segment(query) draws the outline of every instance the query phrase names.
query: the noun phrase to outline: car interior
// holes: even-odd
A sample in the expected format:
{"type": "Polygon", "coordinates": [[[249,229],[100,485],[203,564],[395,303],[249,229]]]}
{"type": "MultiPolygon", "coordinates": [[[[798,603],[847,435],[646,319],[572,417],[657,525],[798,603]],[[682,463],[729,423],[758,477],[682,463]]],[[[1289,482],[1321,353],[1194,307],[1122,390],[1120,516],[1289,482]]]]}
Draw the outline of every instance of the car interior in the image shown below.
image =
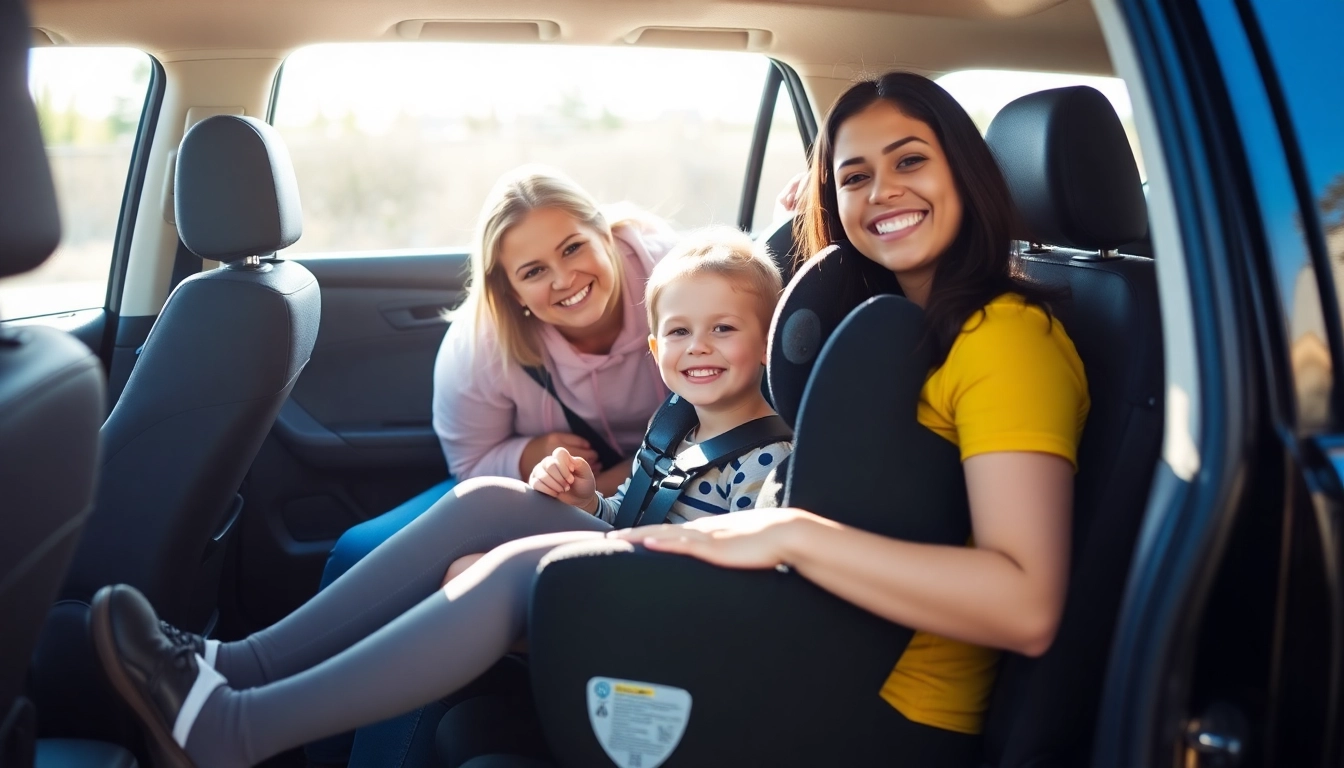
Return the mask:
{"type": "MultiPolygon", "coordinates": [[[[1027,226],[1020,234],[1024,273],[1064,296],[1054,308],[1086,366],[1093,404],[1078,456],[1070,590],[1057,640],[1041,658],[1004,654],[987,720],[982,764],[999,768],[1080,765],[1090,753],[1112,637],[1165,432],[1164,334],[1148,188],[1132,116],[1091,84],[1109,78],[1124,91],[1100,16],[1088,0],[655,0],[447,3],[425,0],[186,3],[163,0],[31,0],[0,25],[0,148],[7,171],[0,225],[0,276],[30,271],[79,223],[57,200],[67,161],[39,131],[24,60],[86,49],[131,49],[145,53],[144,96],[123,142],[130,166],[116,190],[103,305],[0,317],[0,455],[25,454],[23,465],[1,463],[0,611],[13,625],[0,634],[0,764],[53,766],[147,766],[139,734],[106,688],[90,653],[85,622],[92,593],[109,582],[135,584],[173,624],[227,640],[271,624],[315,593],[325,557],[339,534],[449,476],[429,420],[434,355],[464,287],[468,239],[370,245],[362,235],[304,246],[312,221],[384,217],[393,231],[409,220],[377,209],[380,191],[361,188],[366,207],[336,211],[310,180],[337,161],[337,115],[302,137],[282,113],[307,51],[462,50],[460,65],[414,74],[453,89],[510,57],[545,57],[572,48],[741,57],[766,74],[726,101],[749,117],[739,154],[699,174],[720,183],[727,218],[765,242],[789,276],[798,260],[790,219],[767,216],[780,184],[802,167],[826,107],[856,77],[896,69],[963,78],[966,93],[993,92],[996,72],[1050,74],[977,114],[1027,226]]],[[[690,559],[589,557],[581,548],[546,564],[534,594],[530,671],[540,717],[557,766],[609,765],[584,715],[583,688],[595,674],[664,681],[694,692],[703,713],[665,765],[837,765],[846,728],[842,669],[891,667],[888,625],[857,609],[841,610],[801,588],[770,591],[780,574],[722,572],[690,559]],[[719,633],[724,667],[648,651],[674,625],[719,633]],[[646,585],[686,580],[703,586],[674,595],[652,599],[646,585]],[[761,628],[788,641],[766,648],[747,645],[761,628]],[[591,627],[610,627],[610,648],[591,644],[591,627]],[[780,684],[780,669],[810,671],[780,684]]],[[[845,330],[869,341],[843,344],[837,328],[882,287],[813,285],[802,268],[787,287],[771,342],[768,389],[780,413],[797,426],[817,423],[809,450],[820,468],[848,440],[889,440],[884,419],[862,418],[887,384],[863,353],[888,327],[845,330]],[[801,311],[821,318],[810,353],[833,341],[821,358],[789,352],[782,330],[801,311]]],[[[413,189],[477,188],[492,173],[426,154],[428,142],[454,142],[449,128],[368,162],[389,161],[413,189]]],[[[879,505],[892,495],[890,475],[872,467],[848,508],[879,505]]],[[[709,144],[717,124],[686,119],[687,142],[709,144]]],[[[581,152],[555,149],[559,163],[577,167],[600,154],[600,142],[581,152]]],[[[0,279],[0,314],[16,303],[0,279]]],[[[843,519],[836,519],[880,531],[882,520],[843,519]]],[[[304,765],[296,752],[269,764],[304,765]]],[[[806,473],[792,498],[808,499],[806,473]]],[[[693,184],[688,199],[710,198],[693,184]]]]}

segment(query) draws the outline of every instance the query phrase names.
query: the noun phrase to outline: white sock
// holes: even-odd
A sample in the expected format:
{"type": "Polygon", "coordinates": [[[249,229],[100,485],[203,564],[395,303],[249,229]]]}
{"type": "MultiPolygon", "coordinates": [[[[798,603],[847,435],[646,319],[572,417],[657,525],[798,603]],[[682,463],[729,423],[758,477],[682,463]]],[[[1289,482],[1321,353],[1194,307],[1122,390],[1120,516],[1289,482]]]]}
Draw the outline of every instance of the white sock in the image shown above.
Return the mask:
{"type": "Polygon", "coordinates": [[[209,667],[214,668],[218,650],[221,643],[217,640],[208,639],[204,641],[204,663],[209,667]]]}
{"type": "Polygon", "coordinates": [[[186,697],[173,725],[172,735],[178,745],[185,749],[188,736],[207,699],[216,688],[227,683],[226,678],[213,668],[198,654],[196,658],[198,662],[198,675],[186,697]]]}

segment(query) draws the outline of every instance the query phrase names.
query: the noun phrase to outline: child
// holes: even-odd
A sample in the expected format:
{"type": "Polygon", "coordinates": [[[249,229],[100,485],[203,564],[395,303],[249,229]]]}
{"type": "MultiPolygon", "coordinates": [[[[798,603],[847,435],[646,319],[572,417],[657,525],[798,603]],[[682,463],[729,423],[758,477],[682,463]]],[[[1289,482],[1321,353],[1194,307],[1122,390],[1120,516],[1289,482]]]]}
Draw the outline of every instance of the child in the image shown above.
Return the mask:
{"type": "MultiPolygon", "coordinates": [[[[650,330],[649,345],[667,387],[694,406],[699,424],[677,450],[678,454],[754,419],[775,413],[762,395],[760,383],[765,358],[768,328],[782,286],[778,269],[768,257],[756,251],[748,238],[737,230],[724,228],[692,235],[655,267],[645,287],[645,304],[650,330]]],[[[673,524],[752,507],[766,476],[792,450],[790,444],[781,442],[754,449],[721,469],[711,468],[683,491],[666,519],[673,524]]],[[[537,464],[529,477],[529,486],[613,524],[630,479],[610,498],[604,498],[596,491],[594,470],[585,459],[559,447],[537,464]]],[[[459,558],[449,569],[445,581],[453,579],[483,555],[459,558]]]]}
{"type": "MultiPolygon", "coordinates": [[[[582,459],[557,449],[532,472],[531,487],[505,479],[469,479],[290,616],[242,640],[224,644],[162,629],[152,609],[131,586],[104,587],[95,597],[90,626],[100,658],[113,685],[143,723],[155,766],[224,766],[252,765],[296,745],[404,713],[460,688],[490,667],[526,632],[527,603],[541,558],[561,544],[602,538],[610,529],[621,494],[605,500],[596,493],[592,468],[582,459]],[[434,589],[445,566],[482,547],[492,550],[443,589],[434,589]]],[[[778,270],[738,232],[714,231],[690,238],[655,267],[646,289],[651,348],[667,386],[694,406],[699,423],[687,446],[713,438],[750,421],[773,414],[760,391],[769,322],[781,289],[778,270]]],[[[681,495],[668,517],[680,522],[751,507],[766,473],[790,451],[791,445],[781,441],[750,452],[719,471],[704,475],[681,495]]]]}

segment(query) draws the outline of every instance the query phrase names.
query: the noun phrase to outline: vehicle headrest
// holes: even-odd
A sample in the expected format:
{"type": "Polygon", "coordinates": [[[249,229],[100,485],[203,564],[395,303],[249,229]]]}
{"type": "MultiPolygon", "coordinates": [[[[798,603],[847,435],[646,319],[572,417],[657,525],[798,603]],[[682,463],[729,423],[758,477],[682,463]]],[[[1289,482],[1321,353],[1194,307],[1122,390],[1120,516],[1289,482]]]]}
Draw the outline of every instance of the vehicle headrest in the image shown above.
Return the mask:
{"type": "Polygon", "coordinates": [[[1147,229],[1146,204],[1136,163],[1121,122],[1106,97],[1092,87],[1078,86],[1043,91],[1024,96],[1005,106],[993,120],[985,136],[996,157],[1029,230],[1020,239],[1087,250],[1111,250],[1146,236],[1147,229]]]}
{"type": "Polygon", "coordinates": [[[822,348],[835,330],[855,308],[872,297],[883,294],[901,294],[899,285],[893,273],[862,255],[847,242],[840,242],[827,247],[800,267],[784,290],[771,323],[767,356],[767,379],[772,401],[777,413],[793,427],[813,368],[822,348]]]}
{"type": "Polygon", "coordinates": [[[297,183],[287,148],[275,128],[252,117],[221,115],[208,118],[193,126],[181,141],[176,168],[175,214],[180,236],[187,248],[202,258],[229,262],[282,249],[296,242],[302,234],[302,214],[297,183]]]}
{"type": "Polygon", "coordinates": [[[28,88],[29,23],[21,2],[0,2],[0,167],[3,171],[0,181],[0,278],[34,269],[48,258],[58,245],[60,237],[60,223],[55,191],[34,105],[28,88]]]}

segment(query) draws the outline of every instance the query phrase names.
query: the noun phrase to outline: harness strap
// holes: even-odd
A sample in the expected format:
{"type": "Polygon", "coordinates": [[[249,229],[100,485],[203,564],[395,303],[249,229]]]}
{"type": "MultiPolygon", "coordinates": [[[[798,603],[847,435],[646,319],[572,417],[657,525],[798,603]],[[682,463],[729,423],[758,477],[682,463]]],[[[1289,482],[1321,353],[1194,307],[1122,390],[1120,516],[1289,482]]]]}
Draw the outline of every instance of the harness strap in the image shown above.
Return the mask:
{"type": "Polygon", "coordinates": [[[785,421],[776,414],[750,421],[716,437],[698,444],[676,457],[663,455],[656,458],[646,476],[643,447],[640,466],[636,473],[645,488],[637,495],[632,496],[632,492],[639,490],[633,477],[618,514],[617,527],[630,527],[634,525],[655,525],[664,522],[672,507],[688,484],[713,467],[721,468],[740,456],[763,446],[792,439],[793,433],[785,421]],[[634,509],[629,525],[621,525],[621,515],[627,512],[627,505],[633,506],[632,498],[638,500],[640,509],[634,509]],[[647,497],[651,488],[652,498],[647,497]]]}
{"type": "Polygon", "coordinates": [[[549,371],[540,366],[524,366],[524,372],[554,398],[561,408],[571,432],[587,441],[597,454],[603,470],[622,464],[626,459],[612,446],[586,421],[568,407],[558,395],[549,371]]]}

